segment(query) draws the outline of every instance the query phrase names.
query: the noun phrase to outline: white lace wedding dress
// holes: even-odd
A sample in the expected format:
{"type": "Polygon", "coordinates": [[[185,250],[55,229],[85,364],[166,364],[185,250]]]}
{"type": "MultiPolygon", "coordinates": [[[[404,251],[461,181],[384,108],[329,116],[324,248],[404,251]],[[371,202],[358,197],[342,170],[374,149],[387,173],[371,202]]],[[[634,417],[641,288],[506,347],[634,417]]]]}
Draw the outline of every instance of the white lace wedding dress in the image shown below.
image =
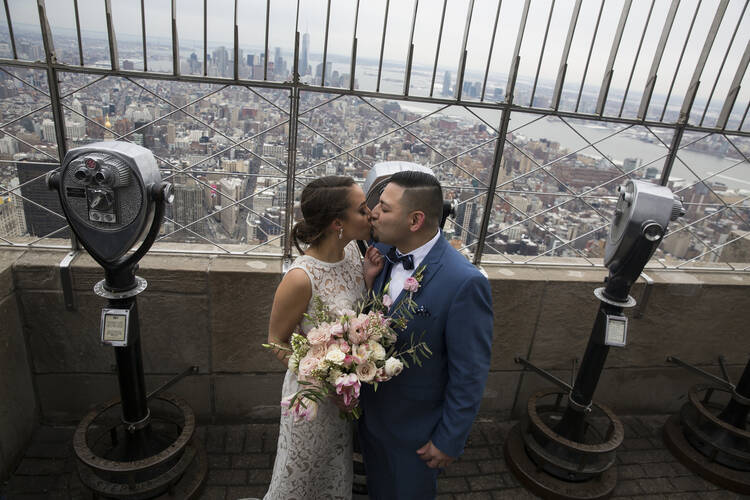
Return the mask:
{"type": "MultiPolygon", "coordinates": [[[[264,499],[271,500],[350,499],[352,494],[352,428],[349,422],[340,418],[338,408],[328,399],[318,407],[317,417],[310,421],[294,421],[293,416],[281,416],[279,438],[271,483],[264,499]]],[[[345,249],[345,259],[335,263],[327,263],[306,255],[297,258],[289,269],[301,268],[306,272],[312,284],[313,297],[318,295],[334,314],[346,309],[353,309],[357,301],[362,298],[366,290],[359,250],[353,241],[345,249]]],[[[295,375],[287,370],[282,389],[282,397],[295,393],[299,388],[295,375]]],[[[312,312],[312,299],[306,311],[312,312]]],[[[303,324],[305,332],[310,329],[303,324]]]]}

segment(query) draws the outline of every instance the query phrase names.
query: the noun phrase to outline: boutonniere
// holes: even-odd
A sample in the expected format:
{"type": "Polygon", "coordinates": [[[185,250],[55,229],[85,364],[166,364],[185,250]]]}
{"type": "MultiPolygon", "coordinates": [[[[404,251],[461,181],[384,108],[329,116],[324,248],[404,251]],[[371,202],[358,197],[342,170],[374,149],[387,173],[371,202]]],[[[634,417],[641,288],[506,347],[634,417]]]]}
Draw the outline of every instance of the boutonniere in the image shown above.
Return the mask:
{"type": "Polygon", "coordinates": [[[416,294],[421,287],[421,283],[426,266],[422,265],[415,271],[414,275],[406,279],[403,288],[410,293],[410,299],[414,300],[413,299],[415,293],[416,294]]]}

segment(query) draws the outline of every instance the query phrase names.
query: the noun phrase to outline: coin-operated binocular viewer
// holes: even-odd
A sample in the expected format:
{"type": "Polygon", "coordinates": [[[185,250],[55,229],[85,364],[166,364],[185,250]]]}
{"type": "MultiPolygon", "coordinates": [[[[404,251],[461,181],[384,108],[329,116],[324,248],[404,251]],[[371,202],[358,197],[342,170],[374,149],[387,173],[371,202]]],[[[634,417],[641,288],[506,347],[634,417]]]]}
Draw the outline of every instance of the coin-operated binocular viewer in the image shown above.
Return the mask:
{"type": "MultiPolygon", "coordinates": [[[[403,161],[388,161],[375,164],[368,173],[363,188],[366,195],[366,205],[372,210],[378,202],[381,194],[393,174],[403,171],[413,171],[426,173],[435,177],[435,175],[431,168],[416,163],[403,161]]],[[[443,228],[448,216],[455,216],[455,206],[453,202],[447,200],[443,202],[443,210],[440,224],[440,228],[443,228]]]]}
{"type": "Polygon", "coordinates": [[[623,425],[613,412],[603,405],[593,403],[593,396],[611,346],[625,347],[629,322],[622,310],[636,304],[629,291],[662,240],[669,222],[684,214],[682,204],[668,188],[631,179],[618,189],[619,196],[606,244],[604,264],[610,270],[604,286],[593,291],[600,304],[582,361],[572,386],[521,358],[515,360],[556,384],[559,388],[537,392],[528,400],[526,416],[514,427],[505,443],[505,455],[510,468],[531,491],[545,498],[597,499],[609,496],[616,485],[615,452],[624,438],[623,425]]]}
{"type": "Polygon", "coordinates": [[[707,379],[710,383],[694,385],[688,392],[688,399],[677,414],[670,417],[665,424],[663,434],[666,445],[679,461],[698,475],[722,487],[745,495],[750,494],[750,434],[748,416],[750,412],[750,360],[747,364],[736,385],[732,382],[725,364],[724,356],[718,357],[723,377],[716,376],[670,355],[666,360],[680,365],[707,379]]]}
{"type": "Polygon", "coordinates": [[[48,187],[58,191],[64,213],[79,242],[104,270],[105,279],[95,285],[94,293],[108,300],[108,306],[101,311],[100,335],[102,343],[114,347],[121,399],[102,404],[84,417],[73,436],[81,481],[97,496],[122,498],[153,498],[167,491],[179,498],[193,498],[203,483],[207,470],[205,453],[197,440],[192,439],[195,428],[195,417],[190,407],[182,400],[160,391],[196,369],[192,367],[148,395],[145,387],[136,296],[145,290],[147,282],[135,274],[139,262],[157,238],[167,204],[173,201],[173,186],[163,181],[151,151],[134,144],[110,141],[69,150],[60,168],[47,176],[48,187]]]}

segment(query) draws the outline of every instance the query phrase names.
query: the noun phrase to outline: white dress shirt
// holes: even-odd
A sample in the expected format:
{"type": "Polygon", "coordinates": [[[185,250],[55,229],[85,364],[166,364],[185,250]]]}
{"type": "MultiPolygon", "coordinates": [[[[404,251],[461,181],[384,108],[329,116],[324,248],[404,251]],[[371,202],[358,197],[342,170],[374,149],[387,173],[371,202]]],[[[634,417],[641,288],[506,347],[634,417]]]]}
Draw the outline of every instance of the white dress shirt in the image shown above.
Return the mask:
{"type": "Polygon", "coordinates": [[[407,278],[413,275],[429,252],[437,242],[442,233],[438,230],[437,234],[428,242],[409,253],[413,257],[414,269],[410,270],[405,270],[401,262],[391,266],[390,275],[390,283],[388,295],[395,301],[403,289],[404,284],[407,278]]]}

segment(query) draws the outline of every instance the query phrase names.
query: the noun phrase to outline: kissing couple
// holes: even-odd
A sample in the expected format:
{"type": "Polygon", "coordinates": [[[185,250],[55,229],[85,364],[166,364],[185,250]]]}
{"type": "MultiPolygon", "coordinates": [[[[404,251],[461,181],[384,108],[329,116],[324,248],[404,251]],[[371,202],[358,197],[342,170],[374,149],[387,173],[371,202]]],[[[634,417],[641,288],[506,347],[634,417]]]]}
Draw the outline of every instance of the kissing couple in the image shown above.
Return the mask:
{"type": "MultiPolygon", "coordinates": [[[[490,364],[493,322],[489,281],[443,237],[440,227],[443,205],[442,187],[434,176],[424,172],[404,171],[393,174],[372,211],[367,206],[364,191],[350,177],[332,176],[319,178],[307,184],[301,195],[302,220],[294,226],[291,236],[300,253],[276,289],[270,318],[268,339],[273,345],[289,347],[293,332],[309,333],[311,326],[305,318],[321,302],[335,313],[356,309],[356,304],[371,293],[381,294],[386,290],[391,311],[398,315],[397,303],[407,298],[415,303],[415,313],[398,335],[395,346],[407,344],[412,335],[420,336],[432,354],[418,366],[405,367],[399,375],[376,387],[363,383],[358,399],[363,414],[357,422],[370,499],[384,500],[415,500],[436,498],[438,472],[461,455],[481,400],[490,364]],[[377,241],[362,257],[354,240],[377,241]],[[414,273],[419,273],[419,283],[415,286],[414,273]]],[[[279,439],[271,483],[264,499],[344,499],[352,497],[352,424],[338,415],[345,404],[334,394],[315,406],[313,418],[300,419],[287,412],[281,416],[279,439]]],[[[296,373],[287,369],[282,388],[283,398],[296,393],[301,389],[296,373]]],[[[275,355],[287,367],[290,352],[279,348],[275,355]]]]}

